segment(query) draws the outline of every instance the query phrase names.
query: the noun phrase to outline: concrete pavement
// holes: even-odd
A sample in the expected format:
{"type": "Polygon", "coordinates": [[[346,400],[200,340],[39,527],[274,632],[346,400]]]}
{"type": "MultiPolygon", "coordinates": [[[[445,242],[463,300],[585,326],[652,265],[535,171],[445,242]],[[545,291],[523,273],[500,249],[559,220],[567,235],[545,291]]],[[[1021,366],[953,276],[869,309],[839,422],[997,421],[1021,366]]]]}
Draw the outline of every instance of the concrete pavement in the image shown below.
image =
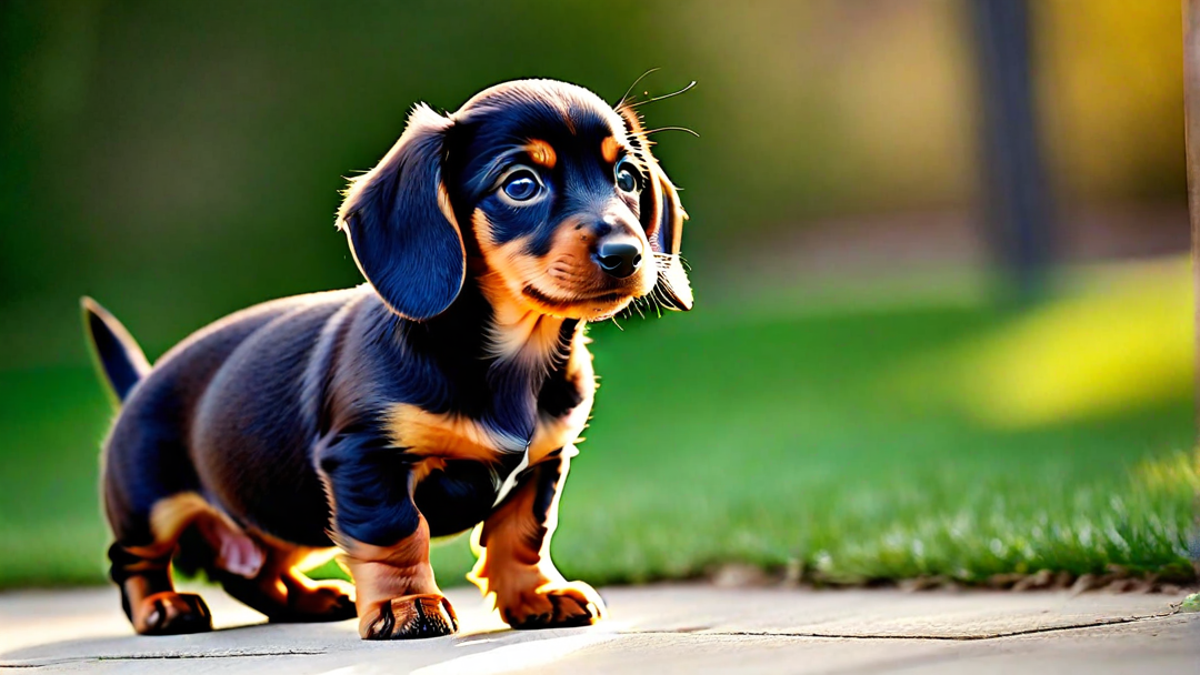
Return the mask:
{"type": "Polygon", "coordinates": [[[474,589],[453,589],[448,593],[458,612],[462,631],[456,636],[423,641],[371,643],[358,640],[355,623],[278,626],[262,625],[262,617],[211,588],[201,589],[212,608],[217,631],[202,635],[146,638],[133,635],[121,613],[115,589],[0,593],[0,672],[280,673],[353,675],[374,673],[483,674],[531,671],[572,674],[623,672],[751,672],[830,673],[887,672],[981,673],[1018,671],[1079,673],[1200,672],[1200,613],[1173,613],[1173,608],[1185,595],[1034,592],[1029,593],[869,590],[722,589],[703,585],[666,585],[603,590],[613,618],[592,628],[523,632],[508,631],[483,605],[474,589]]]}

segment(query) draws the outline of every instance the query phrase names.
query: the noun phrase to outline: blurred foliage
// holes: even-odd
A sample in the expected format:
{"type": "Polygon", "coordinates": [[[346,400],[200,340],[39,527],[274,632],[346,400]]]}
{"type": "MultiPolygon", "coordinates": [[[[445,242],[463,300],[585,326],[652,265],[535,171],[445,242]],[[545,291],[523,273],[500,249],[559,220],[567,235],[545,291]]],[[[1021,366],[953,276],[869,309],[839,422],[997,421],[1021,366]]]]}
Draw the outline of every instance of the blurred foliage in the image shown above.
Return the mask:
{"type": "Polygon", "coordinates": [[[1187,191],[1183,144],[1182,3],[1171,0],[1087,0],[1034,0],[1038,91],[1053,172],[1069,197],[1106,200],[1140,198],[1182,200],[1187,191]]]}
{"type": "MultiPolygon", "coordinates": [[[[713,0],[690,2],[409,2],[171,3],[93,0],[0,3],[0,308],[7,320],[0,327],[0,367],[85,361],[73,307],[78,294],[94,294],[130,323],[153,352],[212,319],[265,298],[356,283],[359,278],[331,221],[345,177],[370,167],[400,134],[406,112],[417,100],[450,110],[487,84],[518,77],[543,76],[575,81],[614,101],[647,69],[659,67],[638,89],[663,94],[696,79],[696,90],[643,108],[651,126],[687,125],[702,137],[660,133],[658,151],[692,214],[686,245],[702,298],[730,240],[752,237],[769,241],[773,233],[831,215],[970,208],[976,191],[974,55],[962,0],[777,1],[739,5],[713,0]]],[[[1058,182],[1086,197],[1182,198],[1178,2],[1102,0],[1082,6],[1067,0],[1035,3],[1041,107],[1058,182]]]]}

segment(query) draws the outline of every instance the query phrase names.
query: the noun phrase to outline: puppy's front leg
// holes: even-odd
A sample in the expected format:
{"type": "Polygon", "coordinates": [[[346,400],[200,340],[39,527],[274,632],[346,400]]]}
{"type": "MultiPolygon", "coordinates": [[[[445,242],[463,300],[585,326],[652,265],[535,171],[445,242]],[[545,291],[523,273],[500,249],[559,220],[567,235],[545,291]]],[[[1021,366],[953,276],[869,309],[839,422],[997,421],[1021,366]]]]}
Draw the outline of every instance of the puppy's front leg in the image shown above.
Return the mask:
{"type": "Polygon", "coordinates": [[[412,498],[413,482],[412,468],[397,452],[373,435],[346,435],[321,452],[319,464],[332,498],[335,534],[345,553],[343,559],[355,582],[360,635],[365,639],[404,639],[442,636],[457,632],[457,619],[453,609],[436,584],[429,560],[429,530],[426,520],[418,511],[412,498]]]}
{"type": "Polygon", "coordinates": [[[531,469],[506,500],[486,519],[479,534],[479,558],[468,578],[486,594],[494,593],[496,606],[505,622],[517,629],[545,628],[589,625],[602,618],[605,612],[604,603],[592,587],[582,581],[568,582],[555,568],[549,553],[551,537],[556,527],[559,498],[569,467],[569,457],[560,449],[531,469]]]}

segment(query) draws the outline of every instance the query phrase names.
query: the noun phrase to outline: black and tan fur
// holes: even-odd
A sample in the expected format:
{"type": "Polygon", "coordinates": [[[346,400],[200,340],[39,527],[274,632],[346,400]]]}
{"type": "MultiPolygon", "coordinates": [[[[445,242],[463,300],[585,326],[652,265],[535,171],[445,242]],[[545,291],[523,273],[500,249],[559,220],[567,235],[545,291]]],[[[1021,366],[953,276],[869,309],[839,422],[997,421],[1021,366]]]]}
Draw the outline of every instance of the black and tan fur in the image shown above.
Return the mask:
{"type": "Polygon", "coordinates": [[[445,635],[457,630],[457,619],[433,578],[428,540],[478,526],[479,561],[470,575],[514,628],[591,624],[604,614],[604,604],[590,586],[561,577],[548,555],[562,487],[596,388],[584,330],[586,322],[607,319],[641,297],[678,310],[691,308],[691,292],[678,255],[683,215],[675,190],[652,155],[636,113],[622,105],[615,109],[581,87],[531,79],[502,84],[479,93],[455,113],[443,115],[419,105],[398,142],[373,170],[352,182],[337,220],[368,283],[353,289],[281,299],[238,312],[194,334],[150,366],[128,333],[105,310],[85,298],[85,318],[100,362],[122,407],[105,445],[103,494],[115,541],[109,553],[127,614],[139,634],[187,633],[210,629],[209,611],[199,596],[176,593],[171,580],[172,558],[204,566],[231,594],[276,621],[326,621],[358,616],[361,636],[382,639],[445,635]],[[298,571],[305,560],[337,548],[356,585],[312,581],[298,571]]]}

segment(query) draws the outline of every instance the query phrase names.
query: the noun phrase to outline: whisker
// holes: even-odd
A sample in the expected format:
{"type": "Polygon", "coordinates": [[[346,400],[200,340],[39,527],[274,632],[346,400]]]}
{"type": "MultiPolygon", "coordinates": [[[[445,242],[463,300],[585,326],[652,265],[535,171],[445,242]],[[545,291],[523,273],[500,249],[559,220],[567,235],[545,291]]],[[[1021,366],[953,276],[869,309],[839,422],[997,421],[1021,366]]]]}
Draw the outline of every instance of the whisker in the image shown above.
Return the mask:
{"type": "Polygon", "coordinates": [[[682,131],[690,134],[697,138],[700,138],[700,134],[689,128],[674,126],[667,126],[645,131],[643,133],[647,135],[664,131],[682,131]]]}
{"type": "Polygon", "coordinates": [[[661,69],[656,67],[646,71],[631,84],[614,108],[619,110],[623,106],[625,106],[633,89],[645,78],[649,75],[661,69]]]}
{"type": "Polygon", "coordinates": [[[632,108],[636,108],[646,104],[671,98],[685,93],[691,89],[696,85],[696,81],[691,81],[687,86],[677,91],[630,104],[626,107],[632,108]]]}

